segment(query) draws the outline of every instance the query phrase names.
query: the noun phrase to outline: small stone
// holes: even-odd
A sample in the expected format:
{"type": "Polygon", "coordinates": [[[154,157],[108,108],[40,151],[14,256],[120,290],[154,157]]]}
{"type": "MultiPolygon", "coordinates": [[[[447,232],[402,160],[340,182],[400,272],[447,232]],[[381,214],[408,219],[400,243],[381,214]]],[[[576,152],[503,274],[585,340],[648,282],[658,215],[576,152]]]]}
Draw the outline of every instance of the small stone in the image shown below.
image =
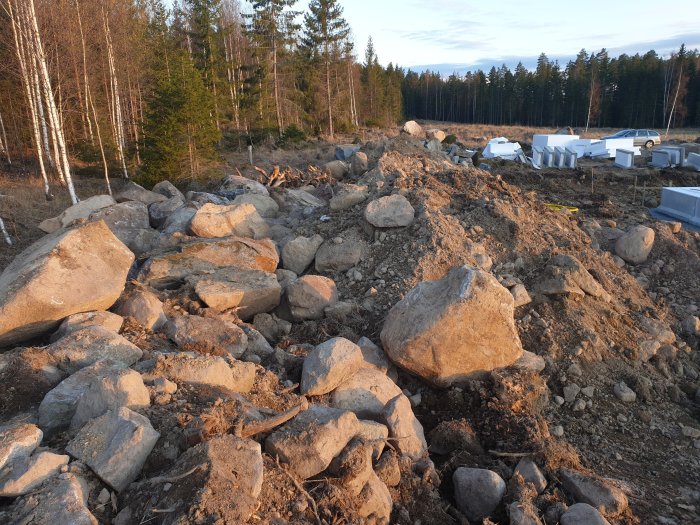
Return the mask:
{"type": "Polygon", "coordinates": [[[107,504],[111,499],[111,496],[109,491],[105,488],[103,488],[99,494],[97,498],[98,503],[102,504],[103,505],[107,504]]]}
{"type": "Polygon", "coordinates": [[[564,436],[564,430],[563,426],[559,425],[555,425],[551,430],[551,434],[556,437],[560,437],[564,436]]]}
{"type": "Polygon", "coordinates": [[[627,386],[625,382],[620,382],[615,384],[613,390],[616,397],[621,401],[627,403],[632,403],[636,401],[636,393],[632,389],[627,386]]]}
{"type": "Polygon", "coordinates": [[[597,509],[585,503],[578,503],[571,506],[561,517],[561,525],[611,525],[600,513],[597,509]]]}
{"type": "Polygon", "coordinates": [[[489,470],[460,467],[454,473],[453,477],[455,498],[458,507],[470,521],[480,521],[489,516],[494,512],[500,503],[506,490],[506,485],[503,479],[497,474],[489,470]]]}
{"type": "Polygon", "coordinates": [[[386,404],[382,412],[382,416],[389,430],[389,435],[396,440],[395,443],[401,454],[409,457],[415,461],[420,459],[427,455],[427,444],[425,439],[423,427],[415,416],[412,409],[410,402],[405,395],[400,394],[386,404]]]}
{"type": "Polygon", "coordinates": [[[628,506],[628,500],[623,491],[601,479],[570,470],[562,468],[559,472],[562,484],[565,489],[573,495],[576,501],[589,504],[606,516],[619,516],[628,506]]]}
{"type": "Polygon", "coordinates": [[[654,245],[655,237],[655,232],[650,228],[640,225],[632,228],[617,240],[615,247],[616,254],[630,264],[639,264],[646,261],[654,245]]]}
{"type": "Polygon", "coordinates": [[[116,313],[123,317],[132,317],[140,324],[149,330],[155,331],[164,326],[167,320],[163,310],[163,305],[156,295],[147,290],[140,289],[136,289],[120,299],[114,309],[116,313]]]}
{"type": "Polygon", "coordinates": [[[547,481],[546,479],[534,461],[529,458],[522,458],[516,467],[515,474],[520,475],[526,483],[530,484],[534,487],[538,494],[541,494],[545,489],[547,485],[547,481]]]}
{"type": "Polygon", "coordinates": [[[581,388],[576,383],[569,385],[565,386],[563,390],[564,398],[567,403],[573,403],[581,390],[581,388]]]}

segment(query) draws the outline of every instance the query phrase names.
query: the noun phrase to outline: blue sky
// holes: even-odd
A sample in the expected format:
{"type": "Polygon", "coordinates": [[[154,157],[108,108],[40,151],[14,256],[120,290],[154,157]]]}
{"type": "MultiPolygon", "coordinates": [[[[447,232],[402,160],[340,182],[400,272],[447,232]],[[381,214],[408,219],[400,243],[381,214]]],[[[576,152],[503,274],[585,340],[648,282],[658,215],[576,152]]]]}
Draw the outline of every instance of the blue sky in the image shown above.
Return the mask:
{"type": "MultiPolygon", "coordinates": [[[[565,62],[583,48],[598,51],[605,46],[613,57],[623,53],[645,52],[654,48],[659,54],[667,55],[684,43],[691,49],[700,48],[700,0],[676,0],[668,5],[662,0],[590,0],[575,2],[568,0],[497,0],[341,0],[346,17],[352,28],[358,56],[363,58],[366,41],[371,34],[381,63],[385,65],[390,62],[415,69],[435,68],[448,75],[454,70],[463,71],[477,67],[486,68],[504,63],[512,67],[521,59],[528,68],[532,66],[541,52],[565,62]]],[[[305,8],[309,0],[299,0],[299,9],[305,8]]]]}

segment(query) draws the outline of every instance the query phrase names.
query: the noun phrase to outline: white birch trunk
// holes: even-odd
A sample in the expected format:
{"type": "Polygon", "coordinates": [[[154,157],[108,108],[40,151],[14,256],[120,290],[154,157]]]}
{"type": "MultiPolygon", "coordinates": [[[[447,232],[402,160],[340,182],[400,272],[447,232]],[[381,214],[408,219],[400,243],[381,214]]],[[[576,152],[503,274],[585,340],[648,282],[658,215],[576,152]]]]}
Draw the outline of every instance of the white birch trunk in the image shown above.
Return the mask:
{"type": "Polygon", "coordinates": [[[102,5],[103,24],[107,46],[108,62],[110,77],[110,82],[113,99],[113,107],[115,138],[116,145],[119,159],[122,165],[123,175],[124,179],[129,179],[129,175],[126,164],[125,155],[124,127],[123,122],[119,89],[114,58],[114,55],[108,18],[104,9],[104,3],[102,5]]]}
{"type": "Polygon", "coordinates": [[[3,118],[0,112],[0,131],[2,134],[2,144],[3,150],[7,160],[9,166],[13,165],[12,164],[12,160],[10,154],[10,149],[4,124],[3,118]]]}
{"type": "Polygon", "coordinates": [[[68,158],[67,147],[66,149],[65,138],[54,99],[49,76],[47,64],[42,42],[40,37],[34,4],[34,0],[28,0],[27,8],[30,28],[33,36],[34,46],[36,54],[36,60],[39,67],[39,71],[47,101],[47,109],[50,123],[56,131],[56,136],[60,158],[56,161],[61,163],[63,172],[70,197],[73,204],[77,204],[79,201],[73,185],[68,158]]]}
{"type": "Polygon", "coordinates": [[[26,31],[21,26],[22,20],[20,16],[19,10],[14,8],[13,4],[13,0],[8,0],[6,10],[10,18],[12,27],[16,50],[26,98],[32,122],[33,137],[38,164],[44,187],[44,192],[46,200],[51,200],[53,197],[51,193],[42,153],[42,143],[41,138],[40,125],[37,113],[36,100],[33,89],[31,74],[28,67],[28,61],[25,35],[26,31]]]}

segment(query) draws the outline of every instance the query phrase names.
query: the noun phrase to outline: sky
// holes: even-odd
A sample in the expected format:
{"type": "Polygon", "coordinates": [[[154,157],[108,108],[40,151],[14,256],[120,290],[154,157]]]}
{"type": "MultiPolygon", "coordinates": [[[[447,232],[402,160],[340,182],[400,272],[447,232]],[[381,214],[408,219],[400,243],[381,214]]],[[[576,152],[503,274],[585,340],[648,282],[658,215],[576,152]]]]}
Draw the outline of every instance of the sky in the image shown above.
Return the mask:
{"type": "MultiPolygon", "coordinates": [[[[690,49],[700,48],[700,0],[674,0],[670,6],[662,0],[590,0],[575,2],[568,0],[477,0],[341,0],[347,20],[352,28],[358,57],[362,60],[368,36],[372,36],[380,62],[385,66],[389,63],[416,70],[437,70],[446,75],[478,68],[485,69],[505,63],[512,68],[521,60],[526,67],[532,68],[541,52],[564,63],[583,49],[596,52],[605,47],[611,56],[655,50],[666,57],[683,43],[690,49]]],[[[305,9],[309,0],[299,0],[298,9],[305,9]]]]}

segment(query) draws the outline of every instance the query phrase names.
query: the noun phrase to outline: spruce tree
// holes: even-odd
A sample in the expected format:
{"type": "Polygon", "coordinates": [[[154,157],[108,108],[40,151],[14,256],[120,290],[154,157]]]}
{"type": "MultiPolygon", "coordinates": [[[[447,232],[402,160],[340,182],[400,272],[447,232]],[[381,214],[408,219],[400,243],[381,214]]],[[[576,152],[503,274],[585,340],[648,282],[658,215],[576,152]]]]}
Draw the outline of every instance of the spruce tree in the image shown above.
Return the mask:
{"type": "Polygon", "coordinates": [[[350,28],[343,16],[343,7],[335,0],[312,0],[309,5],[309,12],[305,16],[305,31],[304,44],[312,50],[314,59],[321,58],[325,71],[325,86],[329,134],[332,140],[334,136],[333,111],[330,72],[332,59],[339,57],[341,45],[347,38],[350,32],[350,28]]]}
{"type": "Polygon", "coordinates": [[[169,179],[194,178],[201,170],[202,161],[214,159],[216,155],[215,147],[221,136],[212,117],[214,104],[211,95],[207,89],[199,72],[192,64],[184,51],[177,50],[169,54],[167,65],[159,73],[149,105],[145,126],[145,147],[142,180],[150,184],[169,179]]]}

